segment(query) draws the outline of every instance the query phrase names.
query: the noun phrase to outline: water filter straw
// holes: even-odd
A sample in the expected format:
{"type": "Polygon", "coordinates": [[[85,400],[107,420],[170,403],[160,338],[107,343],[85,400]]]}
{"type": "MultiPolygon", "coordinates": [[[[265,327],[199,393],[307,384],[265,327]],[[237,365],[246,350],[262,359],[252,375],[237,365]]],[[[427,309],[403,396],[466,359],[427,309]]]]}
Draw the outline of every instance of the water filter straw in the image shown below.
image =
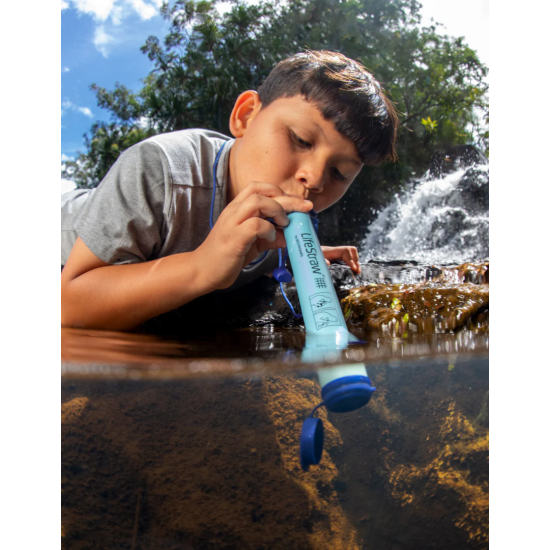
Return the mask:
{"type": "Polygon", "coordinates": [[[284,233],[289,257],[293,270],[294,277],[306,330],[310,333],[348,333],[347,328],[331,278],[311,218],[307,213],[293,212],[288,215],[290,222],[288,226],[284,228],[284,233]]]}
{"type": "MultiPolygon", "coordinates": [[[[284,230],[288,253],[292,267],[297,291],[306,330],[306,347],[302,355],[304,362],[322,360],[328,351],[346,348],[349,343],[357,340],[348,330],[310,215],[298,212],[288,214],[290,222],[284,230]]],[[[322,421],[312,416],[319,407],[326,406],[331,412],[345,412],[354,410],[367,404],[376,388],[372,386],[364,364],[350,364],[321,369],[318,374],[321,387],[323,400],[303,423],[300,442],[300,458],[302,469],[306,472],[311,464],[318,464],[322,458],[323,440],[323,430],[322,421]]]]}
{"type": "MultiPolygon", "coordinates": [[[[350,332],[337,332],[325,334],[311,333],[307,331],[305,348],[302,353],[302,360],[305,362],[321,362],[325,360],[327,352],[340,350],[348,348],[348,343],[357,340],[350,332]]],[[[329,383],[340,378],[347,376],[367,376],[366,365],[359,363],[354,364],[339,364],[338,366],[322,368],[318,373],[318,377],[322,389],[329,383]]]]}

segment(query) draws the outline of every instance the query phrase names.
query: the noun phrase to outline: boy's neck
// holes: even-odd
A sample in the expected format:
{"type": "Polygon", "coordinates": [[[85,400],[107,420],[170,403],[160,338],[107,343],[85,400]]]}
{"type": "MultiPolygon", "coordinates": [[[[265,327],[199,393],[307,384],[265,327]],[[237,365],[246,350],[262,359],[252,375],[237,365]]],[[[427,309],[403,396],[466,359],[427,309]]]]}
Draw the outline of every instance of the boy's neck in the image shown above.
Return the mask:
{"type": "Polygon", "coordinates": [[[235,142],[231,148],[229,154],[229,166],[227,179],[226,200],[226,204],[229,204],[235,198],[239,191],[236,188],[234,175],[235,171],[235,152],[238,145],[238,139],[236,139],[235,142]]]}

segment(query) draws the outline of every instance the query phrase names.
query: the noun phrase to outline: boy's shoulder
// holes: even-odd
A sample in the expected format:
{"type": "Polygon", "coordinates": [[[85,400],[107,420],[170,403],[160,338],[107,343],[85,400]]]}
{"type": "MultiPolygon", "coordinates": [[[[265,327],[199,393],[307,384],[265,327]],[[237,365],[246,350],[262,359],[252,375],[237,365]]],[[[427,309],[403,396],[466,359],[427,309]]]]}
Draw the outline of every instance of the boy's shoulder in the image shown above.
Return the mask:
{"type": "Polygon", "coordinates": [[[233,139],[212,130],[193,128],[164,133],[155,135],[141,142],[137,145],[145,146],[149,144],[155,144],[165,153],[168,158],[174,157],[176,158],[188,156],[194,157],[199,156],[210,156],[214,150],[217,153],[223,144],[233,139]]]}
{"type": "MultiPolygon", "coordinates": [[[[162,151],[164,159],[168,164],[174,183],[189,183],[189,179],[206,183],[209,179],[204,177],[211,173],[217,155],[224,144],[231,145],[234,140],[220,133],[210,130],[194,128],[155,135],[136,145],[143,149],[149,149],[152,143],[162,151]]],[[[223,148],[229,150],[230,146],[223,148]]]]}

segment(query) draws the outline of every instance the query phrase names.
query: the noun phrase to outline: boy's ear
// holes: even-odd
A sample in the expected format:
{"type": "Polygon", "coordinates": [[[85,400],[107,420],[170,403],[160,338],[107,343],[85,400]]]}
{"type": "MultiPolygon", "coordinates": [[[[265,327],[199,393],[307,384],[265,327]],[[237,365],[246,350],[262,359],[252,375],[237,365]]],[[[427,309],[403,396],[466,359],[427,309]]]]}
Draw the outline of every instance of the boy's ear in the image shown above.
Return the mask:
{"type": "Polygon", "coordinates": [[[249,90],[240,94],[236,101],[231,114],[229,124],[231,133],[235,138],[239,138],[243,136],[249,124],[260,110],[261,108],[261,102],[258,93],[253,90],[249,90]]]}

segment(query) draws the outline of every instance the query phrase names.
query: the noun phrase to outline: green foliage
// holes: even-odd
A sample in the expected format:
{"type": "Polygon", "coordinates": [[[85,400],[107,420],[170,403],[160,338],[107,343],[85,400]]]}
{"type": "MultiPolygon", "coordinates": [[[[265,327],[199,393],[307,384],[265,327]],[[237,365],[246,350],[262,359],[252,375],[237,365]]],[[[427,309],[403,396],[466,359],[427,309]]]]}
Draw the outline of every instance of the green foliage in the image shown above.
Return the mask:
{"type": "Polygon", "coordinates": [[[436,132],[438,126],[437,121],[432,121],[430,117],[428,115],[427,119],[422,118],[421,122],[422,124],[425,128],[427,132],[431,134],[436,132]]]}
{"type": "Polygon", "coordinates": [[[285,3],[273,0],[250,6],[239,0],[232,0],[232,9],[222,17],[215,8],[217,2],[177,0],[163,5],[160,12],[172,24],[163,42],[150,36],[141,50],[153,62],[154,68],[144,80],[142,89],[135,93],[120,85],[109,91],[94,85],[99,105],[111,112],[113,124],[95,124],[86,138],[87,152],[70,165],[74,170],[72,177],[80,187],[96,185],[123,149],[151,134],[193,127],[210,128],[229,135],[228,119],[237,96],[246,89],[257,89],[277,61],[306,48],[335,50],[361,62],[371,70],[387,91],[402,116],[398,147],[399,163],[364,169],[344,199],[323,214],[324,219],[334,222],[330,232],[338,238],[354,238],[342,225],[353,216],[363,227],[384,204],[414,175],[420,176],[427,168],[433,151],[450,145],[472,143],[488,153],[487,69],[463,40],[439,35],[435,26],[420,27],[420,2],[413,0],[299,0],[285,3]],[[142,120],[147,120],[148,130],[142,130],[142,120]]]}

